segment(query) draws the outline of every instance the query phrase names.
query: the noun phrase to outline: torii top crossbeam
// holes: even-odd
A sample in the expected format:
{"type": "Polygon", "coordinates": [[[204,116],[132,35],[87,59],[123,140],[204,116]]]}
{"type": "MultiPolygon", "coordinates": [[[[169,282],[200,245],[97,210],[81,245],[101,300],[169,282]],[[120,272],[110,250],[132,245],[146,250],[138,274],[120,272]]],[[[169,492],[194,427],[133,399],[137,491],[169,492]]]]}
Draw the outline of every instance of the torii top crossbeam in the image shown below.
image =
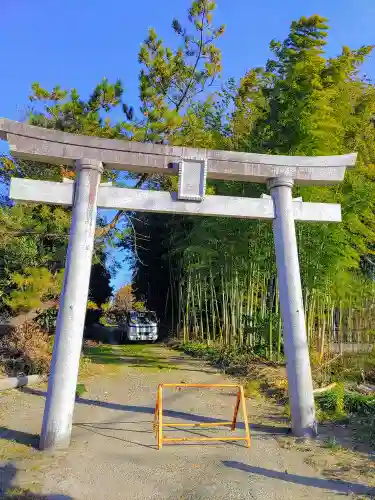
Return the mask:
{"type": "Polygon", "coordinates": [[[105,168],[140,172],[178,175],[178,163],[182,160],[206,161],[207,177],[212,179],[235,180],[264,183],[270,178],[285,177],[291,178],[297,184],[332,184],[343,180],[346,167],[353,166],[356,160],[356,153],[337,156],[282,156],[215,150],[170,146],[84,136],[37,127],[6,119],[0,117],[0,138],[8,140],[11,152],[15,157],[56,164],[74,165],[76,160],[82,158],[91,158],[102,162],[105,168]]]}

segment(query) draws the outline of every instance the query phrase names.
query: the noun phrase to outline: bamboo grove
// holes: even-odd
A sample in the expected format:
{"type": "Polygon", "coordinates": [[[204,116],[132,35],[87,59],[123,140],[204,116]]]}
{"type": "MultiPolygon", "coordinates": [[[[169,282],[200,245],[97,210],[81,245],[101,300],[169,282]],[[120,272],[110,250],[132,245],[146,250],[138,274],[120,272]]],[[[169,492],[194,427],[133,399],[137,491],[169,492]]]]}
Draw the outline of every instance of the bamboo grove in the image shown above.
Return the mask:
{"type": "MultiPolygon", "coordinates": [[[[321,363],[331,352],[340,352],[349,344],[351,349],[367,349],[373,341],[374,299],[374,172],[374,132],[375,90],[373,84],[360,75],[361,66],[373,48],[364,46],[357,50],[344,47],[341,54],[334,58],[326,58],[324,51],[329,28],[325,19],[313,16],[292,23],[289,35],[283,42],[271,41],[274,59],[267,61],[264,67],[250,70],[238,84],[230,80],[220,93],[203,104],[193,104],[179,137],[175,137],[175,143],[235,150],[281,154],[324,155],[358,151],[360,160],[341,186],[332,187],[295,188],[295,194],[307,201],[340,202],[343,208],[343,223],[338,225],[306,223],[297,223],[297,232],[308,338],[312,356],[321,363]]],[[[284,352],[271,224],[266,222],[225,219],[207,219],[142,215],[136,230],[148,235],[148,240],[139,251],[139,259],[134,261],[135,285],[164,318],[171,332],[177,332],[181,340],[239,346],[245,345],[271,360],[280,359],[284,352]],[[155,270],[155,253],[159,264],[155,270]]],[[[208,189],[216,194],[258,197],[266,190],[265,186],[212,182],[208,189]]]]}

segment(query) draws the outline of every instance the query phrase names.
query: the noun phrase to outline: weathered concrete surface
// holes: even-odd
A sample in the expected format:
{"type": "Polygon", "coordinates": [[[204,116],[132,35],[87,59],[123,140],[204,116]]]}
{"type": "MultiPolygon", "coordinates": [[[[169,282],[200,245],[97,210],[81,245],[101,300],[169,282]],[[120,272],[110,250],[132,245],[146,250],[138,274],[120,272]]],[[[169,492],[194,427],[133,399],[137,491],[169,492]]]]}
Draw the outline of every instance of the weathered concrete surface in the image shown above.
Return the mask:
{"type": "MultiPolygon", "coordinates": [[[[150,212],[199,215],[204,216],[221,216],[241,218],[252,218],[268,220],[272,220],[275,216],[274,204],[271,198],[251,198],[207,195],[200,203],[178,200],[177,193],[100,186],[98,193],[98,207],[110,209],[117,209],[144,212],[150,212]]],[[[73,185],[63,182],[42,181],[29,179],[12,178],[10,188],[10,198],[17,201],[53,204],[68,206],[73,204],[73,185]]],[[[341,222],[341,208],[340,204],[315,203],[303,202],[299,200],[293,200],[293,214],[295,220],[300,221],[341,222]]]]}
{"type": "Polygon", "coordinates": [[[77,176],[75,186],[75,197],[72,213],[72,220],[66,259],[62,292],[60,298],[55,337],[48,386],[48,394],[46,400],[40,444],[41,449],[54,448],[66,448],[70,442],[75,396],[88,296],[97,212],[97,196],[103,167],[99,161],[82,159],[77,161],[77,176]]]}
{"type": "MultiPolygon", "coordinates": [[[[73,443],[68,452],[56,454],[49,464],[46,455],[36,451],[42,465],[34,455],[31,464],[24,460],[21,465],[14,464],[19,470],[14,482],[28,488],[32,479],[47,497],[51,492],[77,500],[177,500],[226,500],[230,499],[287,500],[339,499],[353,491],[364,497],[367,491],[366,485],[326,480],[303,461],[307,454],[281,448],[277,440],[284,430],[258,423],[252,426],[253,448],[249,449],[239,444],[192,444],[165,446],[158,452],[155,447],[155,437],[151,431],[157,384],[161,382],[220,382],[229,380],[195,360],[187,360],[177,354],[155,347],[162,363],[174,364],[176,369],[156,371],[148,367],[147,357],[137,361],[138,368],[130,364],[136,360],[124,359],[129,365],[115,377],[101,379],[87,385],[89,391],[76,406],[74,418],[73,443]]],[[[226,390],[192,390],[168,392],[165,399],[165,418],[169,421],[198,421],[231,417],[235,398],[226,390]]],[[[38,432],[44,403],[43,391],[31,390],[19,396],[3,416],[1,426],[11,429],[12,435],[21,441],[38,432]]],[[[255,406],[248,400],[248,410],[250,421],[254,422],[255,406]]],[[[189,433],[208,435],[214,431],[188,429],[189,433]]]]}
{"type": "Polygon", "coordinates": [[[136,172],[145,172],[177,175],[179,162],[183,158],[194,158],[198,160],[207,160],[207,177],[217,179],[229,179],[265,183],[270,178],[286,176],[294,179],[296,183],[306,184],[329,184],[343,181],[346,167],[355,165],[356,154],[333,156],[315,157],[270,155],[158,145],[97,138],[78,135],[33,126],[0,118],[0,138],[7,139],[12,154],[17,157],[50,163],[73,165],[76,159],[91,158],[102,161],[106,168],[128,170],[136,172]]]}
{"type": "Polygon", "coordinates": [[[315,407],[313,391],[313,384],[307,338],[299,263],[298,251],[293,208],[292,189],[294,180],[278,178],[269,181],[269,187],[275,206],[276,217],[273,221],[273,227],[281,314],[283,322],[283,333],[285,354],[287,361],[286,365],[288,378],[288,391],[291,414],[293,434],[298,437],[313,436],[317,434],[317,423],[315,415],[315,407]]]}

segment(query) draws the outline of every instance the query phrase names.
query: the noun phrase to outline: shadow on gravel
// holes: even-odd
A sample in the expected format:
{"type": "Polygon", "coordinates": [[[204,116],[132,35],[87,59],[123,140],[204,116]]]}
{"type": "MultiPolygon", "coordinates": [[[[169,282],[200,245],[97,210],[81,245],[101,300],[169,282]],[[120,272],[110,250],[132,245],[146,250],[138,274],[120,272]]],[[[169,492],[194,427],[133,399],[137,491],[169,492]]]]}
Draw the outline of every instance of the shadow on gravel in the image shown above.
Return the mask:
{"type": "Polygon", "coordinates": [[[0,498],[3,500],[63,500],[73,500],[72,497],[64,495],[58,494],[51,494],[45,495],[35,494],[28,490],[21,488],[12,485],[17,473],[17,469],[13,463],[8,463],[1,467],[0,468],[0,498]]]}
{"type": "Polygon", "coordinates": [[[31,447],[38,450],[39,435],[31,434],[26,432],[15,430],[0,426],[0,439],[4,439],[10,441],[14,441],[21,444],[31,447]]]}
{"type": "Polygon", "coordinates": [[[75,423],[74,426],[83,429],[92,433],[98,435],[108,438],[146,448],[152,449],[156,449],[156,446],[129,440],[123,437],[119,437],[112,434],[108,434],[104,431],[121,431],[128,430],[134,433],[140,433],[151,434],[152,430],[149,431],[145,430],[139,430],[129,429],[110,427],[103,427],[99,424],[91,423],[75,423]]]}
{"type": "MultiPolygon", "coordinates": [[[[151,444],[141,443],[137,441],[132,441],[121,436],[124,431],[137,434],[148,434],[146,435],[154,434],[152,428],[153,420],[142,421],[142,423],[147,423],[148,429],[143,429],[127,427],[126,428],[120,425],[124,424],[128,425],[133,424],[139,424],[140,422],[131,422],[127,421],[123,422],[115,422],[103,424],[104,423],[90,423],[86,422],[73,424],[74,426],[104,437],[151,449],[157,450],[156,438],[153,438],[153,443],[151,444]],[[112,431],[119,431],[120,435],[114,435],[112,431]]],[[[184,434],[190,434],[196,437],[209,437],[196,429],[188,429],[184,428],[184,434]]],[[[169,443],[168,446],[201,446],[201,443],[179,442],[181,443],[169,443]]],[[[235,441],[227,441],[226,444],[239,447],[244,447],[246,446],[235,441]]],[[[181,427],[174,427],[170,426],[168,430],[177,431],[181,431],[181,427]]],[[[213,442],[211,443],[206,443],[205,446],[217,446],[219,442],[213,442]]]]}
{"type": "MultiPolygon", "coordinates": [[[[117,403],[89,399],[77,398],[76,403],[81,404],[100,407],[125,412],[131,412],[152,415],[154,414],[154,407],[129,405],[125,405],[117,403]]],[[[202,423],[208,423],[221,421],[220,419],[208,417],[200,415],[173,410],[163,409],[163,415],[167,417],[202,423]]],[[[250,430],[258,432],[268,434],[272,436],[277,435],[286,435],[289,431],[289,427],[278,427],[270,425],[254,424],[250,424],[250,430]]],[[[23,392],[43,397],[46,397],[46,392],[26,387],[21,390],[23,392]]],[[[244,429],[244,426],[242,422],[237,422],[237,429],[244,429]]],[[[182,393],[177,393],[173,395],[171,395],[171,399],[182,393]]]]}
{"type": "Polygon", "coordinates": [[[334,491],[345,495],[349,495],[353,494],[358,495],[364,495],[369,498],[372,498],[375,493],[375,489],[362,484],[338,480],[332,480],[296,475],[285,472],[281,472],[259,467],[249,465],[236,461],[225,461],[221,462],[227,467],[228,467],[252,474],[266,477],[300,485],[334,491]]]}

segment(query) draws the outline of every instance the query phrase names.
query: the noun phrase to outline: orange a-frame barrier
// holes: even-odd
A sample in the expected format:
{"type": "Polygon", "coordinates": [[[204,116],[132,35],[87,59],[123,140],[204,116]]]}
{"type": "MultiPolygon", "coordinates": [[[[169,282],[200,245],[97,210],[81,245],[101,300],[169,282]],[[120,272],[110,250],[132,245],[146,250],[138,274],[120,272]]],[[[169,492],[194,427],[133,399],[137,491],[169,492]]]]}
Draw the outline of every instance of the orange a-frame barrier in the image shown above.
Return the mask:
{"type": "Polygon", "coordinates": [[[154,420],[154,429],[156,433],[158,449],[162,449],[163,443],[168,443],[190,441],[228,441],[241,440],[247,442],[248,447],[250,447],[251,441],[245,400],[243,386],[235,384],[205,384],[183,383],[177,384],[168,383],[164,384],[159,384],[157,391],[157,396],[154,420]],[[228,422],[210,422],[188,423],[163,423],[163,389],[168,387],[189,388],[237,388],[237,398],[232,421],[228,422]],[[163,437],[163,427],[207,427],[230,426],[233,432],[236,428],[237,420],[240,404],[241,406],[245,430],[245,437],[235,437],[231,436],[219,437],[200,437],[194,438],[190,437],[176,438],[167,438],[163,437]]]}

